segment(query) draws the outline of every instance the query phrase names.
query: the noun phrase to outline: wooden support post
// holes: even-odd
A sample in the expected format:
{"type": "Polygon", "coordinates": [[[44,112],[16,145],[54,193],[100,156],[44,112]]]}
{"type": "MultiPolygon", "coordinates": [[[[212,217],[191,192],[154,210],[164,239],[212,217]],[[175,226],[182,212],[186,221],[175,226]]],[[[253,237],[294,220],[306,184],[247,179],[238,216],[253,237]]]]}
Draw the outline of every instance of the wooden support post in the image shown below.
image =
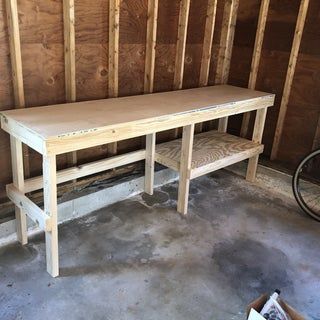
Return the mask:
{"type": "MultiPolygon", "coordinates": [[[[218,58],[216,74],[215,83],[218,84],[226,84],[228,81],[232,52],[234,37],[237,15],[239,4],[239,0],[226,0],[224,9],[222,26],[218,58]]],[[[228,118],[226,117],[219,119],[219,123],[218,130],[222,132],[226,132],[227,128],[228,118]]]]}
{"type": "Polygon", "coordinates": [[[56,155],[50,156],[43,156],[43,173],[44,195],[44,211],[46,215],[50,216],[51,222],[51,230],[45,232],[46,244],[46,251],[47,269],[48,273],[54,277],[59,276],[59,266],[58,243],[58,230],[57,207],[57,191],[56,168],[56,155]]]}
{"type": "Polygon", "coordinates": [[[301,42],[302,36],[307,14],[309,4],[309,0],[301,0],[301,2],[296,25],[294,38],[289,61],[285,83],[277,122],[273,144],[271,154],[271,160],[273,160],[277,157],[279,148],[280,140],[282,135],[284,122],[286,114],[291,91],[292,85],[293,80],[301,42]]]}
{"type": "MultiPolygon", "coordinates": [[[[217,0],[209,0],[208,2],[206,20],[203,45],[200,71],[199,82],[199,87],[207,86],[208,82],[210,66],[211,59],[212,43],[214,31],[217,5],[217,0]]],[[[196,127],[196,132],[202,132],[203,128],[203,123],[199,123],[196,127]]]]}
{"type": "MultiPolygon", "coordinates": [[[[148,3],[147,35],[146,44],[145,74],[144,81],[144,93],[153,93],[154,80],[155,58],[155,51],[156,43],[157,27],[158,5],[158,0],[149,0],[148,3]]],[[[145,170],[145,192],[151,195],[153,194],[154,180],[155,147],[156,141],[156,133],[146,135],[146,147],[145,170]]]]}
{"type": "MultiPolygon", "coordinates": [[[[64,29],[64,42],[65,76],[65,80],[66,102],[76,102],[76,86],[75,63],[75,47],[74,10],[74,0],[63,0],[63,7],[64,29]]],[[[77,161],[77,152],[67,153],[68,161],[69,165],[76,165],[77,161]]]]}
{"type": "Polygon", "coordinates": [[[157,27],[158,5],[158,0],[148,0],[148,11],[147,28],[146,51],[145,65],[144,84],[144,93],[152,93],[153,91],[154,80],[155,58],[155,51],[156,43],[157,27]]]}
{"type": "Polygon", "coordinates": [[[214,31],[217,4],[217,0],[209,0],[208,3],[206,19],[204,38],[202,53],[201,66],[200,70],[199,85],[200,87],[209,85],[208,84],[209,72],[211,59],[212,43],[214,31]]]}
{"type": "MultiPolygon", "coordinates": [[[[110,0],[109,3],[109,49],[108,70],[109,68],[108,77],[108,94],[110,98],[118,97],[118,74],[119,52],[119,30],[120,8],[120,0],[110,0]]],[[[112,156],[117,153],[117,141],[108,145],[108,155],[112,156]]]]}
{"type": "MultiPolygon", "coordinates": [[[[23,158],[22,143],[18,140],[12,136],[10,136],[11,150],[12,171],[13,177],[13,185],[22,193],[24,189],[24,177],[23,162],[23,158]]],[[[17,206],[15,206],[16,229],[18,241],[23,245],[28,242],[27,235],[27,220],[25,212],[17,206]]]]}
{"type": "MultiPolygon", "coordinates": [[[[267,112],[267,108],[262,108],[264,109],[258,109],[256,113],[256,117],[255,121],[253,134],[252,141],[257,143],[261,143],[262,139],[265,122],[267,112]]],[[[259,155],[257,155],[249,159],[249,161],[246,175],[246,179],[251,182],[254,182],[255,180],[257,168],[258,163],[259,155]]]]}
{"type": "MultiPolygon", "coordinates": [[[[254,90],[256,86],[256,83],[259,67],[263,43],[265,30],[269,7],[270,0],[262,0],[261,4],[256,34],[254,48],[251,65],[250,75],[249,79],[248,88],[254,90]]],[[[244,113],[242,123],[240,134],[241,137],[246,137],[248,133],[249,124],[251,115],[251,113],[244,113]]]]}
{"type": "MultiPolygon", "coordinates": [[[[178,33],[176,47],[175,65],[173,89],[178,90],[182,89],[183,83],[184,66],[187,35],[188,22],[190,5],[190,0],[180,0],[180,11],[179,16],[178,33]]],[[[179,133],[179,128],[174,129],[174,138],[177,138],[179,133]]]]}
{"type": "MultiPolygon", "coordinates": [[[[24,108],[25,106],[24,86],[23,81],[23,77],[22,64],[21,53],[20,38],[19,23],[17,3],[17,0],[6,0],[7,21],[9,34],[10,52],[12,73],[15,107],[18,108],[24,108]]],[[[23,145],[24,171],[26,177],[30,177],[29,152],[27,146],[23,145]]]]}
{"type": "Polygon", "coordinates": [[[155,153],[156,135],[157,134],[154,133],[146,135],[146,149],[145,170],[145,192],[151,195],[153,194],[154,178],[154,173],[155,153]]]}
{"type": "Polygon", "coordinates": [[[192,157],[193,139],[194,135],[194,124],[193,124],[183,127],[183,131],[181,151],[180,167],[179,176],[179,181],[178,200],[177,211],[180,213],[185,214],[187,213],[188,205],[189,188],[190,180],[191,167],[192,157]]]}
{"type": "Polygon", "coordinates": [[[178,27],[178,34],[176,46],[175,68],[174,75],[174,90],[178,90],[182,88],[183,81],[185,54],[187,35],[188,22],[190,5],[190,0],[181,0],[180,3],[179,24],[178,27]]]}

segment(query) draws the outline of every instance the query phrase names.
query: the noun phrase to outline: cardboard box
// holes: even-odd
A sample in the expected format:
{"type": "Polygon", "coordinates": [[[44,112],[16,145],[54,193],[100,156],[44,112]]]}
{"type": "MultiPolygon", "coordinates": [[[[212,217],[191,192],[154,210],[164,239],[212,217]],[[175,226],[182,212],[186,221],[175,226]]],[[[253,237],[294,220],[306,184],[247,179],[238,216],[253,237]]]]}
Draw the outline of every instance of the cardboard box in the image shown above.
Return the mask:
{"type": "MultiPolygon", "coordinates": [[[[257,299],[250,303],[247,308],[247,319],[250,320],[264,320],[266,319],[259,314],[259,313],[262,309],[264,305],[267,301],[269,299],[269,295],[265,294],[264,294],[257,299]]],[[[305,318],[296,311],[289,305],[285,302],[279,298],[279,302],[282,307],[288,314],[291,318],[293,320],[305,320],[305,318]]]]}

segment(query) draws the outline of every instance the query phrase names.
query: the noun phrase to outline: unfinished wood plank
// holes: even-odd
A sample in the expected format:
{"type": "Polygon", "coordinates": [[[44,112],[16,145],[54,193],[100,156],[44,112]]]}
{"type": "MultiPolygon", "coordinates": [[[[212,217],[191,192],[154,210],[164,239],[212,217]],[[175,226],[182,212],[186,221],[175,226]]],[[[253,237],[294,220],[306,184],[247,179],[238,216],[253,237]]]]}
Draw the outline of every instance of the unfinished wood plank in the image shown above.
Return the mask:
{"type": "Polygon", "coordinates": [[[53,277],[59,276],[59,266],[58,243],[58,231],[57,208],[57,192],[56,169],[56,156],[43,156],[43,174],[44,196],[44,210],[45,214],[49,216],[51,220],[51,230],[45,232],[46,248],[46,254],[47,270],[49,274],[53,277]]]}
{"type": "MultiPolygon", "coordinates": [[[[118,83],[119,67],[118,69],[119,61],[119,30],[120,8],[120,0],[113,0],[109,2],[109,49],[108,57],[109,55],[108,64],[108,92],[109,98],[118,97],[118,83]]],[[[117,154],[117,142],[107,145],[108,155],[112,156],[117,154]]]]}
{"type": "Polygon", "coordinates": [[[118,141],[191,124],[216,119],[227,116],[272,106],[274,101],[274,95],[237,87],[224,85],[207,87],[136,96],[60,105],[46,107],[28,108],[28,110],[12,110],[0,112],[2,128],[11,134],[17,134],[20,140],[30,135],[31,143],[33,136],[39,143],[39,151],[45,154],[58,154],[104,144],[109,142],[118,141]],[[45,125],[48,118],[57,125],[45,125]]]}
{"type": "MultiPolygon", "coordinates": [[[[118,155],[113,157],[100,160],[78,166],[71,168],[64,169],[57,172],[57,185],[65,182],[83,177],[101,172],[122,166],[135,162],[143,160],[146,158],[146,150],[137,150],[139,151],[130,152],[122,155],[118,155]]],[[[26,193],[41,189],[43,188],[43,176],[38,176],[25,180],[24,187],[24,192],[26,193]]]]}
{"type": "MultiPolygon", "coordinates": [[[[251,157],[262,152],[263,146],[256,142],[225,133],[219,132],[215,130],[194,135],[191,169],[191,179],[234,163],[251,157]]],[[[181,139],[174,140],[156,145],[156,153],[155,157],[156,161],[176,171],[180,171],[181,145],[181,139]]]]}
{"type": "Polygon", "coordinates": [[[211,59],[212,43],[214,31],[217,5],[217,0],[209,0],[208,3],[206,21],[205,28],[203,45],[202,52],[201,64],[199,82],[199,86],[208,86],[208,81],[210,66],[211,59]]]}
{"type": "Polygon", "coordinates": [[[64,25],[64,47],[65,69],[65,80],[66,98],[67,102],[76,102],[76,86],[75,63],[75,30],[74,25],[75,21],[74,12],[74,0],[63,0],[64,25]]]}
{"type": "MultiPolygon", "coordinates": [[[[74,25],[75,21],[74,12],[74,0],[63,0],[64,31],[64,52],[65,74],[65,80],[66,102],[76,102],[76,85],[75,62],[75,30],[74,25]]],[[[73,153],[67,154],[69,164],[74,165],[77,163],[77,156],[76,152],[71,152],[73,153]]]]}
{"type": "Polygon", "coordinates": [[[284,122],[287,110],[289,100],[297,61],[303,32],[305,24],[308,9],[309,5],[309,0],[301,0],[294,36],[287,72],[284,88],[281,102],[279,112],[275,133],[271,154],[271,161],[277,158],[278,153],[280,141],[282,135],[284,122]]]}
{"type": "Polygon", "coordinates": [[[158,0],[148,0],[148,9],[147,28],[146,51],[145,65],[144,84],[144,93],[153,93],[154,81],[155,57],[156,38],[157,32],[157,27],[158,5],[158,0]]]}
{"type": "MultiPolygon", "coordinates": [[[[24,186],[24,179],[23,158],[22,143],[18,140],[12,136],[10,136],[11,152],[12,171],[13,179],[13,186],[19,190],[19,191],[23,192],[24,186]]],[[[16,229],[18,241],[23,245],[28,242],[27,233],[27,220],[25,212],[17,206],[15,206],[16,229]]]]}
{"type": "MultiPolygon", "coordinates": [[[[248,88],[254,90],[256,86],[256,82],[259,68],[260,61],[264,36],[266,24],[269,8],[270,0],[262,0],[260,8],[259,16],[256,34],[251,66],[248,88]]],[[[245,137],[247,136],[248,132],[249,125],[251,113],[244,113],[242,123],[240,134],[240,136],[245,137]]]]}
{"type": "Polygon", "coordinates": [[[192,158],[192,154],[194,131],[194,124],[183,127],[183,131],[181,147],[180,167],[179,174],[179,183],[178,196],[177,211],[182,214],[187,214],[190,179],[191,164],[192,158]]]}
{"type": "MultiPolygon", "coordinates": [[[[263,108],[265,109],[261,109],[257,110],[256,115],[253,134],[252,141],[256,143],[261,143],[264,129],[267,112],[267,108],[263,108]]],[[[255,156],[250,158],[248,164],[246,176],[246,179],[251,182],[254,182],[256,177],[256,173],[258,164],[259,155],[255,155],[255,156]]]]}
{"type": "MultiPolygon", "coordinates": [[[[24,86],[23,81],[23,75],[21,53],[19,22],[17,3],[17,0],[7,0],[6,3],[7,20],[9,35],[10,52],[13,86],[14,99],[16,108],[24,108],[25,106],[24,86]]],[[[25,176],[29,177],[30,173],[29,156],[29,152],[27,146],[23,146],[24,170],[25,176]]]]}
{"type": "Polygon", "coordinates": [[[51,230],[51,221],[50,217],[45,214],[44,211],[28,198],[25,196],[23,192],[19,191],[16,187],[12,185],[8,185],[6,189],[7,189],[7,195],[10,200],[18,207],[26,213],[42,230],[49,231],[51,230]]]}
{"type": "Polygon", "coordinates": [[[154,171],[155,153],[156,135],[157,134],[154,133],[146,135],[146,150],[145,155],[146,153],[145,160],[145,192],[151,195],[153,194],[154,178],[154,171]]]}
{"type": "Polygon", "coordinates": [[[179,24],[178,27],[178,34],[176,46],[175,66],[174,75],[174,82],[173,86],[174,90],[178,90],[182,88],[183,82],[184,65],[187,33],[188,23],[190,4],[190,0],[181,0],[180,3],[179,24]]]}
{"type": "MultiPolygon", "coordinates": [[[[228,81],[232,51],[238,10],[239,4],[239,0],[226,0],[224,8],[223,19],[221,33],[219,49],[217,67],[215,81],[216,84],[226,84],[228,81]]],[[[228,118],[224,116],[224,118],[219,119],[218,131],[225,132],[227,131],[228,118]]]]}

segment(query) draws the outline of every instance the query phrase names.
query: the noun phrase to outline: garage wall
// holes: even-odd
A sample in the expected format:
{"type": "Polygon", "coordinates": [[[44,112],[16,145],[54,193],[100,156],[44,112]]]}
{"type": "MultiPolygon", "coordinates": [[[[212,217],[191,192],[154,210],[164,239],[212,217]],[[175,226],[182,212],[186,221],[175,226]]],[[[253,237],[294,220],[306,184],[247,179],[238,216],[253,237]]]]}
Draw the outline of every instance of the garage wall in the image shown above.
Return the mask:
{"type": "MultiPolygon", "coordinates": [[[[62,0],[18,0],[19,21],[20,29],[25,97],[27,107],[53,104],[65,102],[62,0]]],[[[314,139],[320,111],[320,27],[320,1],[311,0],[296,71],[277,162],[289,169],[293,168],[301,156],[311,150],[314,139]]],[[[76,85],[78,101],[107,98],[108,85],[108,0],[75,0],[76,64],[76,85]]],[[[271,0],[257,84],[257,89],[277,93],[276,106],[268,113],[266,129],[263,140],[266,146],[265,155],[270,155],[277,118],[300,1],[296,0],[271,0]]],[[[141,94],[143,91],[147,13],[147,0],[122,0],[120,14],[119,96],[141,94]]],[[[159,0],[158,26],[155,68],[155,91],[163,91],[172,90],[173,84],[175,51],[177,36],[179,8],[179,0],[159,0]]],[[[229,83],[246,87],[248,82],[256,28],[260,4],[260,0],[240,0],[240,4],[235,35],[235,43],[231,64],[229,83]]],[[[184,88],[197,87],[198,83],[207,5],[207,0],[191,0],[185,62],[184,88]]],[[[14,106],[5,5],[5,0],[0,0],[0,110],[10,109],[14,106]]],[[[0,130],[0,203],[7,201],[4,191],[5,184],[11,181],[9,142],[8,135],[0,130]]],[[[218,0],[218,6],[210,72],[210,84],[214,83],[215,70],[224,0],[218,0]]],[[[108,156],[106,146],[78,151],[78,162],[82,163],[108,156]]],[[[31,176],[38,175],[41,171],[41,158],[37,153],[31,150],[29,155],[31,176]]],[[[138,149],[141,145],[141,138],[120,142],[118,148],[120,153],[138,149]]],[[[241,125],[241,117],[231,117],[229,131],[238,135],[241,125]]],[[[58,156],[59,169],[67,166],[67,156],[58,156]]],[[[161,139],[168,139],[170,134],[162,134],[161,139]]]]}

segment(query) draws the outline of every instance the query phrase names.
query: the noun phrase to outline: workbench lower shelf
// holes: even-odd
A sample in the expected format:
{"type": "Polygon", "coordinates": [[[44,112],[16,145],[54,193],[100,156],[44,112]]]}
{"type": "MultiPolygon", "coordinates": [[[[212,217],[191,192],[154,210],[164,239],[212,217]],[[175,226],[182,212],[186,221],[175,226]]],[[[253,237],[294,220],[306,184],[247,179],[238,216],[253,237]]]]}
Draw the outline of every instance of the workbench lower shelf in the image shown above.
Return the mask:
{"type": "MultiPolygon", "coordinates": [[[[243,160],[250,158],[263,152],[263,145],[252,141],[229,134],[212,130],[214,131],[204,132],[194,136],[192,156],[191,169],[189,178],[192,179],[208,173],[222,168],[243,160]]],[[[155,161],[178,172],[180,169],[181,147],[182,139],[178,139],[169,142],[158,144],[155,151],[155,161]]]]}

